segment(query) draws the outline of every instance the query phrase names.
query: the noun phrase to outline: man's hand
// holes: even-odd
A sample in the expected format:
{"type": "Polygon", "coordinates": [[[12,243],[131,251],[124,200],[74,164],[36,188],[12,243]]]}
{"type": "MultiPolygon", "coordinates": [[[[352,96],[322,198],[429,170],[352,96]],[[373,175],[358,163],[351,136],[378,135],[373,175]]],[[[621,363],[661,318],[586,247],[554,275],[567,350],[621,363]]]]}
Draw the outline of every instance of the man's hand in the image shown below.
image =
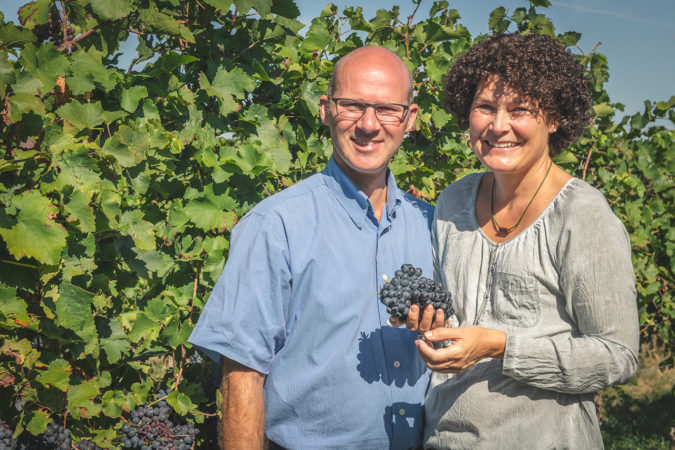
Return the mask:
{"type": "Polygon", "coordinates": [[[265,375],[229,359],[223,356],[222,361],[223,374],[221,384],[221,391],[223,398],[221,406],[222,416],[219,438],[221,448],[229,450],[262,450],[264,445],[264,412],[263,387],[265,375]]]}
{"type": "Polygon", "coordinates": [[[504,354],[506,341],[506,334],[502,331],[475,326],[464,326],[455,328],[436,328],[423,334],[428,343],[422,340],[416,340],[419,354],[429,368],[433,371],[447,373],[457,373],[462,371],[479,361],[488,357],[502,359],[504,354]],[[434,349],[432,343],[443,340],[451,340],[452,344],[444,348],[434,349]]]}

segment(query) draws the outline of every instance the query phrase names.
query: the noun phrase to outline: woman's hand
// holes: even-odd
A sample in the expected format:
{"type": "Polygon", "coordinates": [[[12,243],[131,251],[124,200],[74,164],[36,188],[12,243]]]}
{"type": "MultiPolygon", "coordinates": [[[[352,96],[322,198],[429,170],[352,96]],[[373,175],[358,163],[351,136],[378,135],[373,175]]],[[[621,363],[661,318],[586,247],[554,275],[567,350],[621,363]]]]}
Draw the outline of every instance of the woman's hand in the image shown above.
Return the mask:
{"type": "Polygon", "coordinates": [[[502,331],[475,326],[463,326],[455,328],[436,328],[424,333],[425,340],[416,340],[418,351],[425,363],[432,371],[447,373],[459,373],[479,361],[487,357],[502,359],[505,352],[506,334],[502,331]],[[452,344],[444,348],[434,349],[433,342],[451,339],[452,344]]]}
{"type": "Polygon", "coordinates": [[[434,317],[434,307],[428,304],[422,313],[422,316],[420,320],[420,309],[418,305],[414,304],[411,306],[405,322],[395,317],[390,317],[389,321],[392,326],[398,327],[405,324],[409,330],[424,332],[438,328],[443,327],[446,318],[442,309],[436,310],[436,314],[434,317]]]}

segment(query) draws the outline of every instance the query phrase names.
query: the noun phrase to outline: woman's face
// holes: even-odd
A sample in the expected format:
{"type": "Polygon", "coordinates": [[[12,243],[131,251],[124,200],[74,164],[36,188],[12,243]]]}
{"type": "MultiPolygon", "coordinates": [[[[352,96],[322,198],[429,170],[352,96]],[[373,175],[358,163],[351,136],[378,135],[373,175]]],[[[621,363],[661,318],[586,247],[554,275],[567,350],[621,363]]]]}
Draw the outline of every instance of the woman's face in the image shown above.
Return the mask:
{"type": "Polygon", "coordinates": [[[539,163],[547,163],[549,159],[548,139],[550,133],[555,130],[555,124],[546,120],[541,109],[535,115],[533,102],[512,89],[499,78],[491,78],[478,85],[469,113],[470,143],[474,151],[485,167],[494,172],[525,174],[539,163]]]}

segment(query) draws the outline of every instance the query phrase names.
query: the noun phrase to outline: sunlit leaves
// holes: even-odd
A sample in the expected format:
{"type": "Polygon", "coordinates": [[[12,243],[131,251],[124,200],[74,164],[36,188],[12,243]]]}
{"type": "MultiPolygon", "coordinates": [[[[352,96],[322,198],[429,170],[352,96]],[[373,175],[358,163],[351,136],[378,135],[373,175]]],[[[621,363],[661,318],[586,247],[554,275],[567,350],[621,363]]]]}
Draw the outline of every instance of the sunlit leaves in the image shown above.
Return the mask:
{"type": "Polygon", "coordinates": [[[41,384],[46,387],[52,386],[62,391],[66,391],[69,385],[70,374],[72,369],[69,363],[62,359],[56,359],[50,363],[47,369],[40,372],[36,379],[41,384]]]}
{"type": "Polygon", "coordinates": [[[102,407],[100,403],[95,403],[95,399],[99,398],[99,386],[96,380],[83,381],[81,384],[71,384],[67,393],[67,403],[68,411],[76,418],[89,418],[98,415],[101,411],[102,407]]]}
{"type": "Polygon", "coordinates": [[[136,109],[140,101],[148,96],[148,92],[146,86],[133,86],[124,91],[122,95],[121,103],[121,107],[132,114],[136,109]]]}
{"type": "Polygon", "coordinates": [[[103,1],[92,1],[90,4],[93,12],[103,20],[114,20],[119,19],[131,13],[134,8],[131,0],[107,0],[103,1]]]}
{"type": "Polygon", "coordinates": [[[15,225],[9,228],[0,228],[0,235],[5,242],[10,252],[18,259],[26,257],[33,258],[45,264],[58,264],[61,251],[65,245],[67,233],[63,226],[54,220],[56,208],[49,200],[36,191],[29,191],[14,197],[11,202],[12,207],[17,211],[15,225]]]}
{"type": "Polygon", "coordinates": [[[104,119],[104,113],[100,103],[81,103],[73,101],[59,108],[57,111],[60,117],[78,130],[89,128],[93,128],[101,124],[104,119]]]}
{"type": "Polygon", "coordinates": [[[219,67],[213,80],[210,84],[205,77],[201,77],[202,86],[208,94],[216,97],[220,103],[220,113],[225,115],[235,111],[240,107],[237,101],[244,98],[246,92],[253,90],[255,86],[254,82],[249,75],[239,68],[228,71],[224,66],[219,67]]]}
{"type": "Polygon", "coordinates": [[[223,231],[231,229],[237,216],[232,211],[237,204],[226,192],[218,194],[214,193],[213,185],[205,187],[204,192],[191,194],[184,209],[185,213],[191,222],[201,229],[208,230],[215,228],[223,231]]]}

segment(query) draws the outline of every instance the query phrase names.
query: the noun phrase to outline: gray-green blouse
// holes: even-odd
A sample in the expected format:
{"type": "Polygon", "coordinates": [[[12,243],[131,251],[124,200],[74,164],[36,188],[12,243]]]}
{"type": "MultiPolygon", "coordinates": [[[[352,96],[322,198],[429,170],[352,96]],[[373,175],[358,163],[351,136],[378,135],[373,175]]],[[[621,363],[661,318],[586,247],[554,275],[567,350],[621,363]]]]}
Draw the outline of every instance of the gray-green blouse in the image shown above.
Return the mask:
{"type": "Polygon", "coordinates": [[[511,240],[498,244],[488,239],[478,226],[475,213],[475,203],[482,174],[471,174],[447,187],[438,200],[432,233],[436,278],[441,280],[452,295],[456,312],[455,323],[461,326],[475,324],[507,333],[504,360],[485,359],[457,375],[434,373],[426,400],[425,448],[448,449],[558,449],[567,448],[590,449],[603,447],[593,399],[594,392],[613,384],[628,382],[636,372],[639,337],[635,282],[627,233],[600,192],[577,178],[570,179],[536,221],[511,240]]]}

